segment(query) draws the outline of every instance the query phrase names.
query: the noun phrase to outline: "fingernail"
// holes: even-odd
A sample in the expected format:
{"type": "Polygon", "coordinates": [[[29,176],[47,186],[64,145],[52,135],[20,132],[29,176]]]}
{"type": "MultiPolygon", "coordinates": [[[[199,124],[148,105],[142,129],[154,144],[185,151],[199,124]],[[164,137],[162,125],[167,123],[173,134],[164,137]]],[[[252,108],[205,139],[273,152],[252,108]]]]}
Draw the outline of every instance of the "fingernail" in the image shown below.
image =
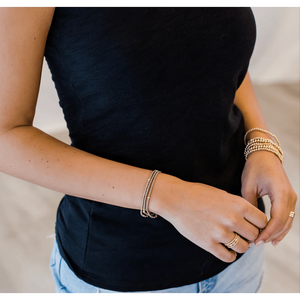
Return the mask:
{"type": "Polygon", "coordinates": [[[262,241],[257,242],[255,245],[258,247],[264,244],[264,241],[260,240],[262,241]]]}
{"type": "Polygon", "coordinates": [[[279,242],[277,240],[276,242],[272,241],[272,244],[275,248],[277,246],[279,242]]]}
{"type": "Polygon", "coordinates": [[[253,247],[251,246],[255,245],[254,242],[250,242],[249,245],[249,247],[253,247]]]}

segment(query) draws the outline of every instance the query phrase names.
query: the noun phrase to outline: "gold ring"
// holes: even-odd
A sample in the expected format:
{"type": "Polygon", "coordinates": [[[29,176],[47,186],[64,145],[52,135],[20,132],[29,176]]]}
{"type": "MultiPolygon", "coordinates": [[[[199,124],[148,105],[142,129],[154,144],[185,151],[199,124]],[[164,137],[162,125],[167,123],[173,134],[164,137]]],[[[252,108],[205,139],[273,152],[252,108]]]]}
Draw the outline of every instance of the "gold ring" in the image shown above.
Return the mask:
{"type": "Polygon", "coordinates": [[[238,243],[240,238],[238,234],[236,232],[235,235],[233,239],[228,243],[224,244],[226,247],[230,249],[234,247],[238,243]]]}
{"type": "Polygon", "coordinates": [[[293,218],[295,214],[295,212],[294,211],[290,211],[289,216],[290,217],[292,217],[293,218]]]}

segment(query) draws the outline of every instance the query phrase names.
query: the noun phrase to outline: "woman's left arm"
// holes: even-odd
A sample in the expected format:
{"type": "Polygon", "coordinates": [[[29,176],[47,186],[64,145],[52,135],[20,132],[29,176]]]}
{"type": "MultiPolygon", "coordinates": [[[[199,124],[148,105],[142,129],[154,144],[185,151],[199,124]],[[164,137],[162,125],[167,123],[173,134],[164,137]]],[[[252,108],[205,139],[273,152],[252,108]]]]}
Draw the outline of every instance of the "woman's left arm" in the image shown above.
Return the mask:
{"type": "MultiPolygon", "coordinates": [[[[272,244],[276,246],[284,237],[288,232],[292,226],[293,217],[289,217],[289,213],[295,210],[297,195],[293,189],[280,161],[276,155],[267,151],[257,151],[250,154],[245,164],[242,176],[242,196],[251,203],[256,206],[258,197],[268,195],[271,201],[270,219],[267,225],[261,232],[255,241],[256,246],[272,241],[272,244]]],[[[259,128],[268,130],[268,128],[258,103],[250,77],[248,71],[246,76],[236,93],[234,102],[242,112],[244,117],[245,129],[247,131],[252,128],[259,128]]],[[[266,133],[256,131],[252,131],[247,136],[247,140],[258,137],[272,138],[266,133]]]]}

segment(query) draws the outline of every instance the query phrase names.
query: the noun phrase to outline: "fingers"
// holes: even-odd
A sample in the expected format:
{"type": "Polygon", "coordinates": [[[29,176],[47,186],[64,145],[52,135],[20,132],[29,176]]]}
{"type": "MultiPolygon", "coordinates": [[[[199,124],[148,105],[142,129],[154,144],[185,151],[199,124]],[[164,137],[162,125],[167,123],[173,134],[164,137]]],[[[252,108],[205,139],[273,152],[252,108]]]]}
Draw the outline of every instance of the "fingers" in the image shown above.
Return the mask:
{"type": "MultiPolygon", "coordinates": [[[[232,248],[231,249],[238,253],[244,253],[248,250],[249,246],[249,243],[246,241],[240,236],[239,237],[237,244],[232,248]]],[[[226,244],[230,242],[234,239],[235,235],[235,233],[231,232],[232,233],[228,233],[227,236],[221,239],[221,243],[226,244]]]]}
{"type": "Polygon", "coordinates": [[[237,255],[237,253],[245,253],[249,248],[249,243],[245,240],[242,237],[238,236],[238,241],[234,247],[230,249],[225,246],[224,244],[226,244],[230,242],[234,239],[235,235],[235,233],[234,232],[230,232],[222,231],[222,232],[221,236],[217,239],[221,242],[217,243],[214,243],[212,248],[207,250],[221,260],[228,263],[232,262],[236,259],[237,255]]]}
{"type": "Polygon", "coordinates": [[[272,244],[276,246],[280,241],[282,241],[291,229],[293,224],[293,220],[290,216],[289,218],[286,222],[282,221],[278,218],[271,218],[268,225],[260,234],[255,243],[256,244],[261,243],[259,244],[272,242],[272,244]]]}
{"type": "Polygon", "coordinates": [[[229,250],[223,245],[221,244],[214,244],[214,246],[208,251],[218,258],[223,261],[229,263],[230,263],[236,260],[237,254],[235,251],[229,250]]]}
{"type": "Polygon", "coordinates": [[[272,241],[272,243],[274,246],[278,246],[277,245],[286,235],[290,230],[292,227],[292,223],[291,221],[287,229],[283,232],[277,237],[272,241]]]}
{"type": "Polygon", "coordinates": [[[248,188],[245,184],[244,186],[243,184],[241,192],[242,193],[242,197],[245,199],[254,206],[257,207],[257,197],[258,199],[256,192],[252,189],[248,188]]]}
{"type": "Polygon", "coordinates": [[[285,232],[286,232],[293,220],[293,218],[289,217],[289,213],[292,209],[291,210],[286,203],[287,202],[280,199],[276,199],[276,201],[272,201],[271,213],[271,217],[268,223],[268,224],[264,230],[262,230],[255,242],[256,244],[260,242],[262,242],[266,243],[275,240],[279,236],[280,236],[285,232]]]}
{"type": "Polygon", "coordinates": [[[266,227],[268,222],[266,214],[264,213],[254,206],[247,202],[245,203],[249,205],[245,205],[244,210],[244,218],[249,222],[258,228],[262,229],[266,227]]]}
{"type": "Polygon", "coordinates": [[[246,252],[249,248],[249,243],[242,238],[240,236],[238,242],[232,249],[229,249],[222,244],[228,243],[233,240],[233,239],[235,235],[233,232],[227,234],[227,239],[224,235],[224,237],[221,242],[223,243],[219,243],[215,244],[214,245],[211,250],[210,248],[208,251],[221,260],[228,263],[235,261],[237,256],[237,253],[242,253],[246,252]]]}
{"type": "Polygon", "coordinates": [[[251,224],[247,221],[244,219],[242,219],[237,226],[235,226],[231,228],[230,229],[238,234],[245,239],[252,242],[258,237],[259,233],[259,229],[255,226],[251,224]]]}

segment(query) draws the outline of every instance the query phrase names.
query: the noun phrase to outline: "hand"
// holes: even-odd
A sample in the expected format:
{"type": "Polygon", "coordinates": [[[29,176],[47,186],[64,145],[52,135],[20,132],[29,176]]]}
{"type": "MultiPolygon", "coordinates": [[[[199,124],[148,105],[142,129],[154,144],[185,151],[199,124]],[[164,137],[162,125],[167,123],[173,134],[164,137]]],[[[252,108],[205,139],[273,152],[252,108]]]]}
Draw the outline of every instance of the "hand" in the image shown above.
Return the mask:
{"type": "Polygon", "coordinates": [[[239,196],[233,195],[214,187],[203,184],[183,181],[177,178],[171,185],[167,174],[159,174],[153,189],[152,196],[150,201],[149,210],[158,214],[170,222],[181,234],[194,243],[212,254],[224,262],[233,262],[236,258],[236,252],[241,253],[246,252],[249,247],[249,243],[255,240],[259,234],[259,230],[265,227],[267,223],[267,218],[265,214],[239,196]],[[237,245],[231,251],[223,245],[231,241],[234,237],[235,231],[241,237],[237,245]]]}
{"type": "Polygon", "coordinates": [[[257,204],[257,198],[266,195],[268,195],[271,201],[270,219],[265,229],[261,231],[258,237],[255,241],[256,246],[272,241],[272,244],[276,246],[285,236],[288,233],[292,226],[293,218],[289,217],[290,211],[295,211],[297,196],[291,185],[280,161],[274,154],[266,151],[257,151],[250,154],[245,165],[242,176],[242,196],[252,204],[256,206],[257,204]]]}

